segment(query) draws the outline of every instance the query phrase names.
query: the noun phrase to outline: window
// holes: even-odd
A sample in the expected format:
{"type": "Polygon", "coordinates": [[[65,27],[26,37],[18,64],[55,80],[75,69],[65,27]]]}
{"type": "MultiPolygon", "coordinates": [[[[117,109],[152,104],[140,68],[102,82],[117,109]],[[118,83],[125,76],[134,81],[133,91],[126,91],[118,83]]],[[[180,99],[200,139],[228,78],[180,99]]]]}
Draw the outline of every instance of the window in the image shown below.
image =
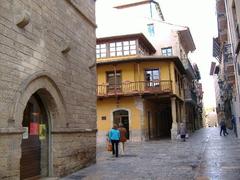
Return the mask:
{"type": "Polygon", "coordinates": [[[106,58],[107,55],[106,44],[99,44],[97,45],[96,46],[96,57],[99,58],[106,58]]]}
{"type": "Polygon", "coordinates": [[[148,30],[148,32],[151,38],[152,37],[155,35],[154,27],[154,24],[147,24],[148,30]]]}
{"type": "Polygon", "coordinates": [[[166,47],[168,48],[163,48],[161,49],[163,57],[164,56],[172,56],[172,47],[166,47]]]}
{"type": "Polygon", "coordinates": [[[110,57],[118,56],[122,56],[123,54],[123,49],[122,42],[112,42],[114,43],[110,43],[110,57]]]}
{"type": "Polygon", "coordinates": [[[131,55],[135,55],[136,53],[136,41],[134,40],[129,41],[117,42],[110,43],[110,57],[121,56],[131,55]]]}
{"type": "Polygon", "coordinates": [[[159,82],[160,76],[159,69],[148,69],[150,70],[145,70],[145,79],[147,83],[147,86],[150,87],[154,87],[159,86],[159,82]]]}
{"type": "Polygon", "coordinates": [[[119,71],[116,72],[116,75],[113,71],[111,72],[107,72],[107,77],[108,89],[107,87],[108,92],[114,91],[116,87],[116,90],[120,90],[122,81],[121,78],[121,72],[119,71]],[[115,82],[116,80],[116,84],[115,82]]]}

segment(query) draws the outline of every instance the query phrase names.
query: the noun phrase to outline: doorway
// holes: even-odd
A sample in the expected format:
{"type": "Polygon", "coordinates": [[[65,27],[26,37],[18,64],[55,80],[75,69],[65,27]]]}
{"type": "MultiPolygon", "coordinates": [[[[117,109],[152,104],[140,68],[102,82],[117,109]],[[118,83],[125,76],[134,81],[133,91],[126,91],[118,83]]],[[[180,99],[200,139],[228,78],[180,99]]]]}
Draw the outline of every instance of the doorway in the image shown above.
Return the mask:
{"type": "Polygon", "coordinates": [[[126,136],[128,140],[130,138],[129,127],[129,116],[128,111],[124,110],[116,110],[118,111],[114,111],[113,114],[113,124],[115,124],[119,125],[119,123],[122,123],[125,128],[126,128],[127,132],[126,136]]]}
{"type": "Polygon", "coordinates": [[[171,109],[168,107],[164,108],[161,111],[157,112],[156,117],[157,117],[156,120],[156,137],[161,138],[170,138],[171,136],[171,128],[172,122],[171,113],[171,109]]]}
{"type": "Polygon", "coordinates": [[[23,116],[22,125],[24,132],[22,137],[22,141],[21,145],[22,153],[20,163],[20,179],[35,178],[45,177],[49,175],[48,168],[49,170],[49,123],[47,113],[41,98],[36,92],[30,98],[25,108],[23,116]]]}

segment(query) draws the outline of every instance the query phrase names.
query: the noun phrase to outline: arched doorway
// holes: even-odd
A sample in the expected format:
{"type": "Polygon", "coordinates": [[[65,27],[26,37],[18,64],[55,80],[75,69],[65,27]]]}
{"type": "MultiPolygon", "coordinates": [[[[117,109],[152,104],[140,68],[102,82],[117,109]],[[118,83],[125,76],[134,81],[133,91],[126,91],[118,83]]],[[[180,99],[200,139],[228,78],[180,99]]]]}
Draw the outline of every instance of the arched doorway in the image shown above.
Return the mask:
{"type": "Polygon", "coordinates": [[[37,91],[37,92],[32,95],[28,101],[23,114],[22,126],[24,131],[22,138],[21,148],[22,150],[22,154],[20,162],[20,179],[31,178],[35,178],[44,177],[49,175],[49,133],[50,125],[47,113],[46,107],[37,91]]]}
{"type": "Polygon", "coordinates": [[[114,111],[113,114],[113,123],[119,125],[119,123],[122,123],[125,128],[126,128],[127,132],[127,139],[131,138],[130,137],[129,128],[129,116],[128,111],[124,110],[116,110],[118,111],[114,111]]]}

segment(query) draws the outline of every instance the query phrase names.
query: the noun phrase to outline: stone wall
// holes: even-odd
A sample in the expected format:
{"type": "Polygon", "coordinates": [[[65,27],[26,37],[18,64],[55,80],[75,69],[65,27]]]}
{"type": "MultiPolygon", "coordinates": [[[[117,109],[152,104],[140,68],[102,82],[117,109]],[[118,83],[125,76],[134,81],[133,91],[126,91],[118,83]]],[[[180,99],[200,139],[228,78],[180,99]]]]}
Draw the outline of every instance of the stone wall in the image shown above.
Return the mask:
{"type": "Polygon", "coordinates": [[[0,178],[13,179],[19,179],[19,170],[21,154],[22,119],[24,109],[28,100],[35,91],[42,89],[46,91],[41,96],[46,102],[49,109],[51,125],[52,130],[58,133],[52,137],[53,142],[51,147],[53,160],[52,164],[53,168],[51,174],[55,176],[64,175],[72,172],[75,170],[95,162],[96,104],[96,93],[95,48],[95,0],[53,0],[49,1],[39,0],[16,0],[12,1],[6,0],[1,0],[0,3],[0,141],[1,144],[0,149],[0,178]],[[59,164],[58,156],[60,152],[54,150],[59,149],[65,149],[65,143],[70,150],[68,155],[61,154],[64,165],[59,164]],[[79,157],[85,156],[86,158],[80,161],[75,157],[77,152],[79,157]],[[88,148],[87,152],[81,147],[88,148]],[[80,132],[81,136],[75,132],[80,132]]]}
{"type": "Polygon", "coordinates": [[[57,175],[63,176],[69,174],[69,172],[74,172],[78,170],[91,164],[96,162],[96,134],[90,133],[75,133],[65,134],[63,137],[61,133],[56,133],[58,134],[54,134],[53,139],[53,164],[54,174],[59,174],[57,175]]]}

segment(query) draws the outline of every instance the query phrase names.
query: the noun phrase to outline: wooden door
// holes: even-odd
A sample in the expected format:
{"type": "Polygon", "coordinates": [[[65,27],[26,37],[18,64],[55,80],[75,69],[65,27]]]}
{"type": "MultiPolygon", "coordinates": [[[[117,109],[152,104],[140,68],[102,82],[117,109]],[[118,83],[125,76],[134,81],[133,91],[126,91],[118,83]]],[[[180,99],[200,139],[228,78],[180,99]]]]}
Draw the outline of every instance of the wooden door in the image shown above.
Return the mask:
{"type": "Polygon", "coordinates": [[[29,131],[33,131],[37,132],[38,130],[32,128],[36,128],[36,125],[39,124],[38,120],[39,120],[35,113],[34,115],[33,112],[33,104],[29,102],[28,103],[24,113],[22,125],[25,130],[28,131],[24,133],[21,146],[22,152],[22,154],[20,162],[20,179],[24,179],[32,177],[40,177],[41,171],[41,164],[40,166],[41,158],[41,143],[39,139],[38,134],[29,131]]]}

